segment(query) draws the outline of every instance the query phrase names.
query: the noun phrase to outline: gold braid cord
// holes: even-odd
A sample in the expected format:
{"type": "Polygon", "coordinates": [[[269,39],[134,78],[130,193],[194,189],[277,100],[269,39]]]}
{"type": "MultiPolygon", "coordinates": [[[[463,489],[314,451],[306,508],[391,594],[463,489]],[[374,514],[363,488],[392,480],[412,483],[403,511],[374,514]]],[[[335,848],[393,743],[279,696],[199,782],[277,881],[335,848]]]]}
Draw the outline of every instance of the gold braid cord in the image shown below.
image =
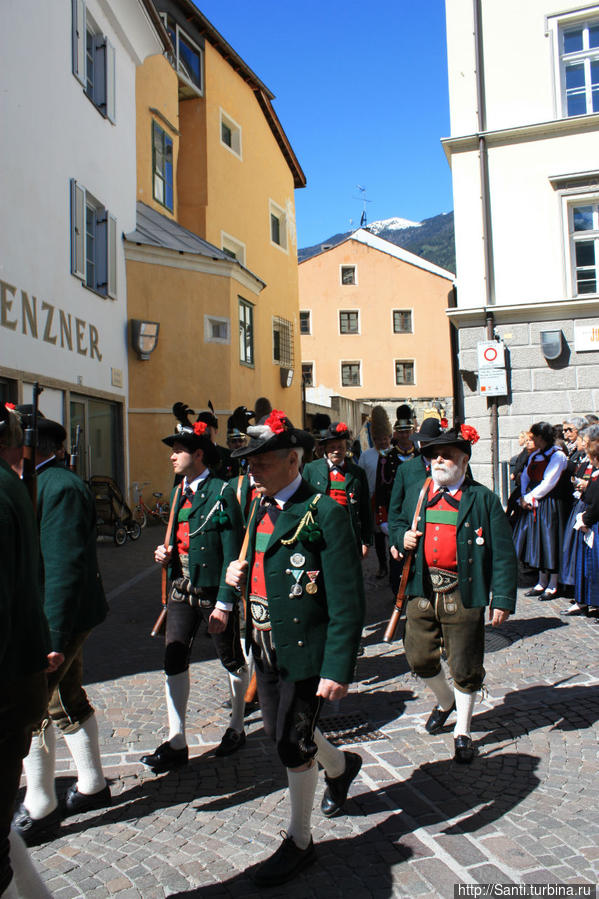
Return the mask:
{"type": "Polygon", "coordinates": [[[307,511],[301,519],[295,532],[291,538],[286,540],[281,539],[281,544],[287,546],[296,542],[302,529],[307,525],[311,525],[315,524],[313,512],[322,494],[317,494],[310,504],[307,511]]]}

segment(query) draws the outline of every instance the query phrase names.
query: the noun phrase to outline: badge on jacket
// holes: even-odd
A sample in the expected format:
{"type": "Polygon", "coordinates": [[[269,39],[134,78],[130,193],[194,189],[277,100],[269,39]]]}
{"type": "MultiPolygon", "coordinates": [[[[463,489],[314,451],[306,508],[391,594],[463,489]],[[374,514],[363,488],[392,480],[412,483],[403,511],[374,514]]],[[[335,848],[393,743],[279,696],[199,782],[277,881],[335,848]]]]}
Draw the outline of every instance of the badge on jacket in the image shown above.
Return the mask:
{"type": "Polygon", "coordinates": [[[477,545],[483,545],[485,542],[483,535],[483,531],[481,526],[475,530],[476,537],[476,541],[475,541],[477,545]]]}

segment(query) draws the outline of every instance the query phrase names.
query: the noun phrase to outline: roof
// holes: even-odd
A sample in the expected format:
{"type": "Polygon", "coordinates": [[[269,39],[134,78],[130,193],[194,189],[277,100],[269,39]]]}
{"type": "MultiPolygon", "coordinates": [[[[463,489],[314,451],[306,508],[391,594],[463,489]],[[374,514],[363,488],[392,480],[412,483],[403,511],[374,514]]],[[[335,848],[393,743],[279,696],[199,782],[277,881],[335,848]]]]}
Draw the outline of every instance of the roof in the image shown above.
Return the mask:
{"type": "Polygon", "coordinates": [[[167,53],[173,53],[174,49],[172,43],[163,23],[152,1],[153,0],[139,0],[147,12],[155,29],[159,36],[167,53]]]}
{"type": "Polygon", "coordinates": [[[134,231],[125,235],[125,239],[132,243],[169,249],[176,252],[202,256],[213,260],[224,261],[238,265],[240,269],[245,271],[262,284],[266,284],[260,278],[228,254],[166,216],[139,200],[136,205],[136,227],[134,231]]]}
{"type": "Polygon", "coordinates": [[[325,252],[330,252],[336,249],[344,243],[353,240],[394,257],[402,261],[454,282],[455,274],[436,265],[423,258],[404,249],[391,242],[377,236],[362,228],[350,234],[343,240],[331,247],[306,259],[299,263],[301,266],[325,252]]]}
{"type": "Polygon", "coordinates": [[[306,186],[306,177],[295,154],[272,105],[275,96],[202,13],[191,0],[177,0],[178,4],[184,9],[189,17],[193,19],[195,27],[200,31],[209,42],[252,89],[275,138],[292,173],[295,187],[301,188],[306,186]]]}

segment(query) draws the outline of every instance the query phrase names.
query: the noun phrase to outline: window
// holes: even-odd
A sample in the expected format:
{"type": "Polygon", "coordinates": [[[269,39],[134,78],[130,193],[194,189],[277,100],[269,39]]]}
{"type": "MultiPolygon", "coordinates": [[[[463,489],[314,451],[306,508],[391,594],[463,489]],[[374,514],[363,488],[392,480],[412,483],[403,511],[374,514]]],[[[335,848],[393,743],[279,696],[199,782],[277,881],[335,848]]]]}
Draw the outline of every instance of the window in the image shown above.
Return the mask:
{"type": "Polygon", "coordinates": [[[561,75],[563,88],[563,114],[568,117],[599,112],[599,20],[580,22],[575,25],[562,27],[560,34],[561,75]]]}
{"type": "Polygon", "coordinates": [[[270,235],[272,243],[287,251],[287,220],[286,215],[283,209],[275,204],[271,200],[269,205],[270,225],[270,235]]]}
{"type": "Polygon", "coordinates": [[[220,112],[221,136],[221,143],[234,153],[237,157],[241,158],[241,127],[221,109],[220,112]]]}
{"type": "Polygon", "coordinates": [[[240,351],[240,361],[245,364],[250,365],[254,365],[254,333],[253,310],[253,305],[239,297],[239,329],[240,351]]]}
{"type": "Polygon", "coordinates": [[[340,280],[342,285],[354,285],[357,283],[356,276],[356,265],[342,265],[340,269],[340,280]]]}
{"type": "Polygon", "coordinates": [[[87,10],[85,0],[72,0],[72,67],[73,73],[83,87],[86,94],[100,112],[112,122],[115,123],[115,52],[113,46],[96,25],[87,10]]]}
{"type": "Polygon", "coordinates": [[[291,322],[283,318],[277,316],[273,316],[273,361],[284,367],[289,368],[293,368],[293,327],[291,322]]]}
{"type": "Polygon", "coordinates": [[[183,86],[180,90],[180,96],[191,98],[203,94],[203,51],[175,21],[171,16],[165,13],[160,13],[175,50],[175,58],[173,62],[183,86]]]}
{"type": "Polygon", "coordinates": [[[395,361],[395,381],[396,385],[412,385],[415,383],[414,378],[414,361],[399,360],[401,361],[395,361]]]}
{"type": "Polygon", "coordinates": [[[173,211],[173,142],[171,138],[154,120],[152,124],[153,194],[154,199],[171,211],[173,211]]]}
{"type": "Polygon", "coordinates": [[[574,288],[576,295],[593,294],[598,293],[599,263],[599,200],[594,202],[578,203],[569,207],[570,232],[574,277],[574,288]]]}
{"type": "Polygon", "coordinates": [[[359,334],[359,311],[339,311],[339,330],[340,334],[359,334]]]}
{"type": "Polygon", "coordinates": [[[351,387],[361,386],[361,362],[341,362],[341,380],[342,386],[351,387]]]}
{"type": "Polygon", "coordinates": [[[310,387],[314,386],[314,363],[310,362],[308,363],[302,363],[302,382],[306,387],[310,387]]]}
{"type": "Polygon", "coordinates": [[[402,333],[413,333],[412,320],[412,310],[393,310],[393,332],[397,334],[402,333]]]}
{"type": "Polygon", "coordinates": [[[224,252],[233,259],[235,259],[245,266],[246,252],[246,248],[244,244],[225,232],[221,232],[221,247],[224,252]]]}
{"type": "Polygon", "coordinates": [[[117,265],[116,261],[117,247],[117,233],[116,218],[112,215],[82,186],[73,179],[70,183],[71,191],[71,272],[86,286],[103,295],[116,298],[117,265]]]}
{"type": "Polygon", "coordinates": [[[224,317],[204,315],[204,338],[205,342],[228,344],[230,343],[230,322],[228,318],[224,317]]]}
{"type": "Polygon", "coordinates": [[[300,334],[309,335],[311,334],[311,311],[300,311],[299,316],[300,330],[300,334]]]}

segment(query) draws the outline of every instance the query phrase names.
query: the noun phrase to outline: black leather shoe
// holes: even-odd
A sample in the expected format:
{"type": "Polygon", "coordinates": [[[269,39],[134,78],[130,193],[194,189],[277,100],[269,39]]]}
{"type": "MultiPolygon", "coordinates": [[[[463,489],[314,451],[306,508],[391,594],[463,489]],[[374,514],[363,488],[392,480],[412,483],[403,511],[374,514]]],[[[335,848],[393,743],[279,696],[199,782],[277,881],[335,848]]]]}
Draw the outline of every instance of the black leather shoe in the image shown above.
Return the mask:
{"type": "Polygon", "coordinates": [[[181,767],[188,763],[188,747],[186,746],[181,749],[173,749],[168,741],[159,746],[152,754],[145,755],[139,760],[144,764],[151,768],[156,773],[161,773],[181,767]]]}
{"type": "Polygon", "coordinates": [[[67,791],[62,811],[64,816],[74,815],[111,806],[111,793],[108,784],[101,790],[93,794],[84,794],[79,791],[75,782],[67,791]]]}
{"type": "Polygon", "coordinates": [[[62,818],[59,807],[40,819],[33,819],[25,806],[22,803],[15,813],[12,822],[12,826],[28,846],[47,840],[54,836],[62,818]]]}
{"type": "Polygon", "coordinates": [[[572,604],[566,609],[559,611],[560,616],[570,617],[571,616],[588,616],[589,612],[587,605],[582,607],[576,604],[572,604]]]}
{"type": "Polygon", "coordinates": [[[347,798],[347,793],[352,782],[359,772],[362,765],[362,757],[356,753],[345,751],[345,769],[342,774],[334,778],[330,778],[325,774],[325,780],[327,785],[321,803],[321,811],[327,817],[332,817],[340,813],[347,798]]]}
{"type": "Polygon", "coordinates": [[[220,757],[230,755],[243,747],[246,741],[245,732],[243,731],[240,733],[229,727],[223,736],[220,744],[215,751],[215,755],[220,757]]]}
{"type": "Polygon", "coordinates": [[[285,837],[282,844],[272,856],[268,859],[254,872],[253,879],[256,885],[266,887],[284,883],[291,879],[315,861],[316,853],[312,838],[306,849],[302,850],[297,847],[292,837],[285,837]]]}
{"type": "Polygon", "coordinates": [[[455,750],[454,759],[457,763],[464,764],[468,764],[472,762],[474,755],[474,748],[472,740],[469,736],[463,735],[458,735],[454,740],[454,744],[455,750]]]}
{"type": "Polygon", "coordinates": [[[439,733],[442,729],[449,717],[456,707],[454,702],[448,710],[442,710],[439,706],[435,706],[425,724],[425,728],[428,733],[432,735],[439,733]]]}
{"type": "Polygon", "coordinates": [[[525,597],[537,597],[543,594],[545,588],[532,588],[527,591],[524,594],[525,597]]]}
{"type": "Polygon", "coordinates": [[[540,601],[548,601],[553,600],[559,597],[559,593],[557,589],[551,590],[546,589],[544,592],[537,596],[540,601]]]}

